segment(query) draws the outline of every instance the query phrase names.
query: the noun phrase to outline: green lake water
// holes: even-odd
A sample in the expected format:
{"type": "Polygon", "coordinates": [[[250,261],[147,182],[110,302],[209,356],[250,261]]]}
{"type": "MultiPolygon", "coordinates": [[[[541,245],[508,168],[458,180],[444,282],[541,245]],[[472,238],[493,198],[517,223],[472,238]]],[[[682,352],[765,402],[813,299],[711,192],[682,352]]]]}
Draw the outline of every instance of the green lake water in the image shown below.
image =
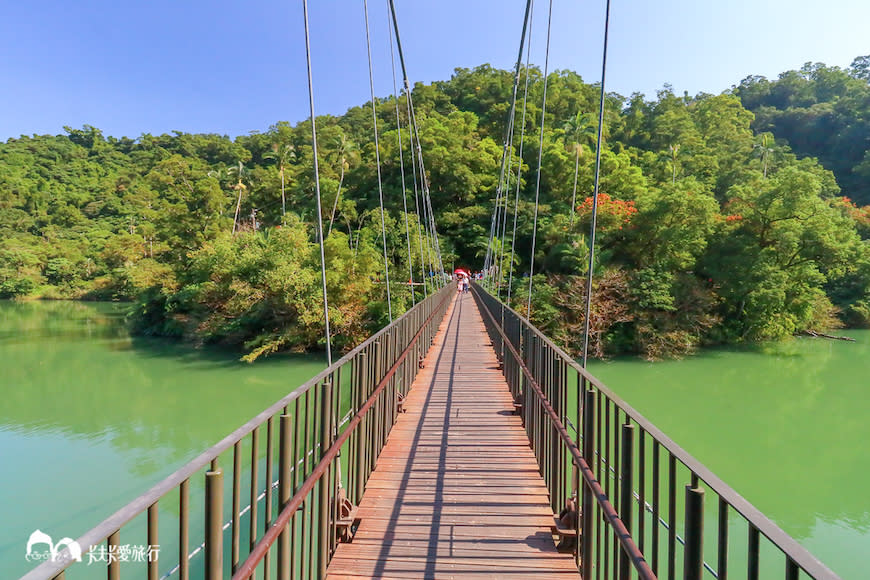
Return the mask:
{"type": "MultiPolygon", "coordinates": [[[[16,578],[32,567],[24,560],[26,539],[37,528],[57,538],[78,536],[319,371],[324,362],[316,357],[277,357],[250,365],[238,362],[237,354],[189,348],[169,341],[132,339],[123,326],[122,306],[109,304],[55,303],[0,303],[0,499],[0,579],[16,578]]],[[[752,349],[714,349],[683,360],[651,364],[632,359],[590,364],[591,371],[840,575],[852,579],[868,578],[862,559],[870,544],[870,504],[863,485],[870,476],[870,453],[866,440],[870,433],[870,331],[842,332],[858,339],[853,343],[805,338],[752,349]]]]}
{"type": "Polygon", "coordinates": [[[844,579],[870,579],[865,555],[870,547],[870,441],[870,331],[844,331],[837,334],[852,336],[856,343],[807,338],[743,349],[712,349],[682,360],[653,363],[623,359],[589,364],[590,371],[844,579]]]}
{"type": "Polygon", "coordinates": [[[25,546],[31,532],[39,528],[57,540],[65,536],[76,538],[319,371],[326,364],[318,357],[276,357],[251,365],[238,361],[238,353],[194,349],[168,341],[130,338],[123,325],[123,305],[64,302],[17,303],[0,301],[0,507],[0,579],[17,578],[33,566],[25,561],[25,546]]]}

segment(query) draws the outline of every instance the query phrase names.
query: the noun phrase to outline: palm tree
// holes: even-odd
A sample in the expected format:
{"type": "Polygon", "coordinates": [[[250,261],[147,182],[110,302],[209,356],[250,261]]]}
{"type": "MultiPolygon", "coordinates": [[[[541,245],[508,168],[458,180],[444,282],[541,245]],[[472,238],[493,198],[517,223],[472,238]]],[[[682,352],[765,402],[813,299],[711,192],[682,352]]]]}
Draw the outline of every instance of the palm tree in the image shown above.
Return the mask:
{"type": "Polygon", "coordinates": [[[349,167],[348,161],[351,155],[355,152],[357,147],[355,143],[347,138],[343,132],[335,139],[338,160],[340,167],[340,178],[336,195],[331,213],[327,235],[328,236],[331,232],[342,188],[345,172],[349,167]]]}
{"type": "Polygon", "coordinates": [[[766,179],[770,158],[775,152],[775,149],[772,147],[773,143],[773,136],[769,133],[764,133],[760,135],[760,142],[753,145],[754,149],[758,150],[762,162],[763,170],[763,177],[766,179]]]}
{"type": "Polygon", "coordinates": [[[594,123],[594,119],[590,113],[582,113],[578,112],[575,116],[564,123],[563,130],[565,134],[566,140],[571,140],[575,153],[575,168],[571,207],[570,225],[573,225],[576,200],[576,194],[579,166],[579,162],[583,149],[583,142],[591,139],[595,139],[597,134],[594,123]]]}
{"type": "Polygon", "coordinates": [[[263,159],[275,159],[278,164],[281,181],[282,219],[286,212],[285,181],[285,168],[288,163],[296,160],[296,153],[294,144],[285,144],[282,146],[277,143],[272,143],[272,150],[263,154],[263,159]]]}
{"type": "Polygon", "coordinates": [[[242,197],[244,190],[248,189],[242,181],[244,175],[248,172],[240,160],[237,167],[227,168],[227,174],[230,175],[236,174],[237,183],[232,188],[238,191],[238,197],[234,217],[234,221],[232,233],[236,232],[242,197]]]}

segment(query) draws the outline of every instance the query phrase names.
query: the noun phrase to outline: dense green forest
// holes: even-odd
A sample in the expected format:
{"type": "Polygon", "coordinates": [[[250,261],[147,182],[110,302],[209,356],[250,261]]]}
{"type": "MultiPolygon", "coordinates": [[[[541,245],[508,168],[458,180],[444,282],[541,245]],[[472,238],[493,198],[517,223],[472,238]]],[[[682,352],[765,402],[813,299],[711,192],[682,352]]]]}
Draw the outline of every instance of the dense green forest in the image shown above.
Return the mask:
{"type": "MultiPolygon", "coordinates": [[[[593,354],[635,353],[651,358],[683,354],[699,345],[780,338],[808,329],[870,325],[870,81],[870,57],[861,57],[848,70],[813,63],[772,80],[751,76],[723,95],[677,95],[667,86],[653,98],[607,94],[592,322],[593,354]]],[[[24,136],[0,144],[0,298],[130,299],[131,323],[138,332],[240,346],[249,360],[277,350],[316,348],[322,335],[310,123],[281,124],[234,139],[212,134],[143,135],[135,139],[107,137],[95,127],[69,128],[60,136],[24,136]]],[[[457,70],[451,80],[414,86],[413,97],[445,266],[483,267],[513,81],[513,73],[485,66],[457,70]]],[[[599,88],[570,71],[557,71],[548,79],[532,321],[570,350],[580,348],[599,88]]],[[[333,331],[341,349],[354,344],[388,320],[370,102],[337,117],[318,117],[319,161],[333,331]]],[[[395,98],[377,102],[393,316],[410,307],[409,277],[418,281],[432,269],[417,249],[425,235],[415,215],[405,97],[399,99],[407,197],[403,197],[395,98]]],[[[523,150],[516,137],[511,158],[522,160],[512,298],[522,311],[527,297],[543,80],[540,70],[531,68],[523,150]]]]}

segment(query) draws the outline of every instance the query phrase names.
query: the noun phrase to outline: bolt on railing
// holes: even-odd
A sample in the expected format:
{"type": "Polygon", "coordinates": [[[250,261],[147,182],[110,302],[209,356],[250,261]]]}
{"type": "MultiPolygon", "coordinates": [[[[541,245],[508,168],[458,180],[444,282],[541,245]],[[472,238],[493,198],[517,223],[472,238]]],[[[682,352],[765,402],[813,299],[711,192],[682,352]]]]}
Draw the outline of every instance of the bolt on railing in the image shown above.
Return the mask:
{"type": "Polygon", "coordinates": [[[550,494],[551,508],[558,514],[570,496],[579,492],[582,507],[577,530],[580,539],[576,559],[583,579],[666,578],[699,579],[703,577],[726,579],[730,573],[751,579],[782,577],[791,580],[801,576],[823,580],[839,578],[768,518],[588,372],[523,317],[475,284],[472,289],[513,397],[521,405],[522,420],[550,494]],[[566,429],[570,416],[577,425],[573,439],[566,429]]]}

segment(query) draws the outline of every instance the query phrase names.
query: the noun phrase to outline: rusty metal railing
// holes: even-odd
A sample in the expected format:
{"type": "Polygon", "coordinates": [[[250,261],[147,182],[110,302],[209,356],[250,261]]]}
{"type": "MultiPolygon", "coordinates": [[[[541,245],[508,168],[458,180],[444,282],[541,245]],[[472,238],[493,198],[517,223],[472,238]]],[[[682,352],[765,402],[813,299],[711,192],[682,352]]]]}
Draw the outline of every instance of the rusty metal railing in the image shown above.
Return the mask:
{"type": "Polygon", "coordinates": [[[572,494],[580,493],[581,513],[576,530],[580,539],[576,559],[583,579],[673,578],[726,580],[729,574],[752,580],[781,577],[790,580],[806,577],[822,580],[839,578],[767,517],[589,373],[523,317],[475,284],[472,289],[515,401],[520,404],[523,422],[550,494],[551,506],[557,514],[572,494]],[[565,426],[572,421],[578,425],[574,439],[565,426]]]}
{"type": "Polygon", "coordinates": [[[450,302],[454,287],[450,284],[427,298],[312,379],[284,397],[76,540],[86,558],[92,548],[107,556],[95,564],[75,563],[68,549],[26,574],[23,580],[66,579],[68,570],[70,580],[86,566],[86,577],[105,574],[111,580],[124,576],[152,580],[202,578],[254,578],[255,567],[263,578],[296,579],[323,578],[327,562],[336,548],[341,496],[357,505],[396,416],[399,402],[410,387],[450,302]],[[121,540],[161,547],[142,561],[131,561],[121,548],[121,540]],[[166,544],[176,548],[167,554],[166,544]]]}

